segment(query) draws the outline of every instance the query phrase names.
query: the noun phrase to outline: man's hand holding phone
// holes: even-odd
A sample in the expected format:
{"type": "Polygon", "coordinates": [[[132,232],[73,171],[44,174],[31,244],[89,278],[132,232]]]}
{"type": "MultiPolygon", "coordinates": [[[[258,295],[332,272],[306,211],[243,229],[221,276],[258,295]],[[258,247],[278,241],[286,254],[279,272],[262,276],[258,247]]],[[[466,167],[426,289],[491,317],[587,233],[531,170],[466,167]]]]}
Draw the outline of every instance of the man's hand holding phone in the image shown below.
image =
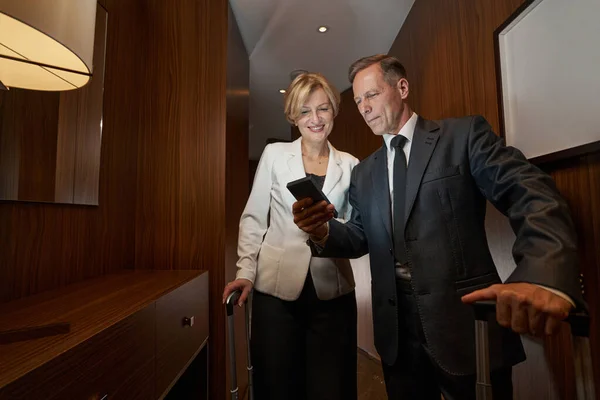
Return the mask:
{"type": "Polygon", "coordinates": [[[323,239],[328,233],[328,229],[326,223],[334,217],[335,207],[333,204],[328,204],[325,200],[313,204],[313,200],[310,198],[304,198],[294,203],[292,209],[295,224],[306,233],[310,234],[313,240],[318,241],[323,239]]]}

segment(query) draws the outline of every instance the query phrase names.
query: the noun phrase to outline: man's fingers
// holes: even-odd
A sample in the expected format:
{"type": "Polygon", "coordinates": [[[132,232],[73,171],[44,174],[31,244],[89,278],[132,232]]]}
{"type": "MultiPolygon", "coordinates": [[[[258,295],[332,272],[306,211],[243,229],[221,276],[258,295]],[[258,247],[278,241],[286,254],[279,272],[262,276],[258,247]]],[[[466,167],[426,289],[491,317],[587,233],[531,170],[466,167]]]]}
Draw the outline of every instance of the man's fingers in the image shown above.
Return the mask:
{"type": "Polygon", "coordinates": [[[490,300],[496,300],[497,296],[497,285],[493,285],[483,289],[477,290],[464,296],[461,298],[462,302],[468,304],[473,303],[477,301],[490,300]]]}
{"type": "Polygon", "coordinates": [[[506,292],[502,292],[497,296],[496,309],[496,318],[498,323],[502,326],[507,328],[511,328],[512,318],[512,313],[511,306],[512,300],[510,296],[506,292]]]}
{"type": "Polygon", "coordinates": [[[515,293],[510,295],[511,300],[510,305],[511,323],[510,323],[512,330],[518,333],[523,334],[530,332],[529,327],[530,323],[529,306],[524,296],[515,293]]]}
{"type": "Polygon", "coordinates": [[[309,215],[310,216],[300,219],[294,217],[294,221],[298,227],[306,232],[310,232],[320,225],[321,225],[333,218],[332,212],[327,211],[321,212],[309,215]]]}
{"type": "Polygon", "coordinates": [[[302,211],[306,208],[310,206],[313,202],[311,198],[307,198],[300,200],[293,203],[292,209],[293,213],[294,214],[298,213],[302,211]]]}
{"type": "Polygon", "coordinates": [[[556,318],[552,317],[548,317],[546,320],[545,326],[545,330],[544,331],[546,335],[551,335],[555,333],[559,327],[560,325],[560,320],[556,318]]]}
{"type": "Polygon", "coordinates": [[[567,317],[572,305],[567,299],[537,285],[526,283],[512,283],[510,284],[497,284],[462,297],[463,303],[471,303],[483,300],[496,300],[496,319],[500,325],[519,333],[527,333],[538,336],[544,334],[549,335],[554,333],[559,326],[559,322],[567,317]]]}
{"type": "MultiPolygon", "coordinates": [[[[319,215],[328,213],[328,207],[327,202],[323,201],[308,207],[304,207],[300,208],[299,206],[292,206],[296,208],[293,211],[294,221],[300,228],[300,224],[306,224],[304,221],[311,218],[316,215],[319,215]]],[[[295,203],[295,205],[299,203],[295,203]]]]}
{"type": "Polygon", "coordinates": [[[539,336],[544,332],[545,328],[546,318],[544,313],[540,312],[533,306],[529,306],[529,332],[534,336],[539,336]]]}
{"type": "Polygon", "coordinates": [[[568,301],[560,297],[553,295],[552,299],[547,306],[544,311],[552,317],[560,321],[568,317],[570,311],[572,306],[568,301]]]}
{"type": "Polygon", "coordinates": [[[319,227],[323,226],[326,221],[325,222],[321,221],[317,222],[302,229],[305,231],[305,232],[311,234],[315,232],[319,227]]]}

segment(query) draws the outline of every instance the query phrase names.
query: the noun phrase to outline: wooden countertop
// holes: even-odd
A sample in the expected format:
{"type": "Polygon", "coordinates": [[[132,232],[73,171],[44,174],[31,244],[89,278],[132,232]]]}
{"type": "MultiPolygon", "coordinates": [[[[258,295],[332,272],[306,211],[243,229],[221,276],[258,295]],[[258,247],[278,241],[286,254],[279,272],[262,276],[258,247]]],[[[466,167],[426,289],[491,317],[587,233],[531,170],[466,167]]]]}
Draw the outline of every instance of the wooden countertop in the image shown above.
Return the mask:
{"type": "Polygon", "coordinates": [[[24,375],[120,321],[135,313],[162,296],[205,272],[201,270],[124,270],[119,272],[92,279],[62,288],[6,303],[0,305],[0,331],[12,330],[61,322],[70,322],[70,333],[6,344],[0,344],[0,389],[24,375]]]}

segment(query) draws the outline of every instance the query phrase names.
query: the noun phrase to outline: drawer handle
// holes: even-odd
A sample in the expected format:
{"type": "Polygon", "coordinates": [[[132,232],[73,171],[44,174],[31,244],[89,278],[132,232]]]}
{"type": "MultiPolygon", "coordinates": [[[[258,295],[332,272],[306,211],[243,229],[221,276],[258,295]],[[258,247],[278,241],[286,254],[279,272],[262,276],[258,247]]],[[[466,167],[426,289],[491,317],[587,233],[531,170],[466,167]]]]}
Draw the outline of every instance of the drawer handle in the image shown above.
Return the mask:
{"type": "Polygon", "coordinates": [[[182,323],[184,327],[192,327],[194,324],[194,316],[190,316],[192,317],[184,317],[182,323]]]}

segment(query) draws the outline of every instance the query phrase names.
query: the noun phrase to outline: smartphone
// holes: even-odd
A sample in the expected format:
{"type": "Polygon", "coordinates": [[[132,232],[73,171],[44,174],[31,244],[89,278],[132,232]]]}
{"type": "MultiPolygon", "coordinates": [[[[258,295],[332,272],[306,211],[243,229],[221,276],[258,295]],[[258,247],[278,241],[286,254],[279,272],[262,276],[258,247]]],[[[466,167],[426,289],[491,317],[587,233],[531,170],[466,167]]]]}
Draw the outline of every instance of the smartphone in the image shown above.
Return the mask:
{"type": "MultiPolygon", "coordinates": [[[[323,192],[318,188],[310,177],[304,177],[297,180],[289,182],[287,185],[288,190],[292,193],[297,200],[301,200],[305,198],[311,198],[314,204],[324,200],[329,204],[331,204],[323,192]]],[[[334,210],[334,217],[338,218],[337,210],[334,210]]]]}

